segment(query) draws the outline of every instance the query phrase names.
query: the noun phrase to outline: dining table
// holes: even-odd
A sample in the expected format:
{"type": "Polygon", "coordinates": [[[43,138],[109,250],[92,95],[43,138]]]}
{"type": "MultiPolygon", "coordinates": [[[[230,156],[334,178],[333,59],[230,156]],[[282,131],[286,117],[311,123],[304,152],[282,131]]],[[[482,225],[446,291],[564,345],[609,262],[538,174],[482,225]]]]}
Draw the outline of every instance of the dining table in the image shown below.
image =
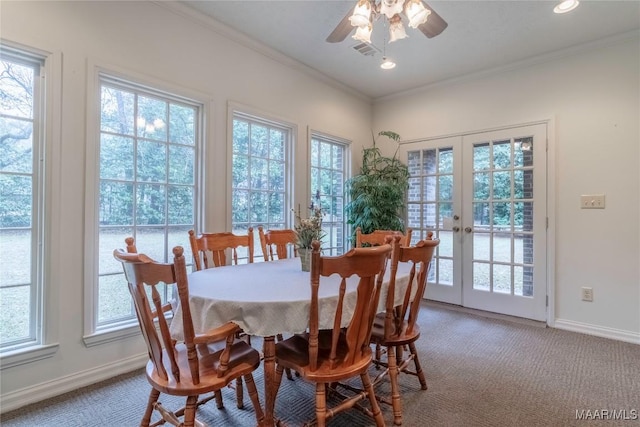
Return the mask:
{"type": "MultiPolygon", "coordinates": [[[[264,401],[265,426],[272,427],[277,421],[274,412],[278,387],[276,383],[275,336],[279,334],[293,334],[305,332],[308,328],[311,291],[310,272],[302,271],[299,257],[273,261],[217,267],[193,272],[188,274],[189,300],[195,334],[203,333],[211,328],[229,322],[237,324],[246,334],[263,338],[264,401]]],[[[340,276],[321,277],[319,292],[319,329],[332,329],[339,294],[340,276]]],[[[342,322],[342,327],[346,327],[350,321],[355,307],[358,276],[351,276],[346,282],[342,322]]],[[[396,276],[395,306],[401,303],[409,281],[410,264],[400,262],[396,276]]],[[[182,311],[178,303],[170,328],[171,335],[176,339],[182,339],[182,311]]],[[[381,291],[378,310],[384,312],[391,268],[387,268],[381,291]]]]}

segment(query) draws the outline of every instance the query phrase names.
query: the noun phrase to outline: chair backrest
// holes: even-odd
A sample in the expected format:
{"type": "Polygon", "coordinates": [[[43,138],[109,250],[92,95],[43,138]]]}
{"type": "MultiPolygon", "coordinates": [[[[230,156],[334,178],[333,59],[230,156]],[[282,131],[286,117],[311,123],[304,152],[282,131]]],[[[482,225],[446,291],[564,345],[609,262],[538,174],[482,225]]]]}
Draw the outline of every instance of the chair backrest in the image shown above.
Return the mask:
{"type": "Polygon", "coordinates": [[[277,230],[268,230],[265,232],[262,226],[258,227],[261,245],[265,261],[272,261],[276,259],[284,259],[288,258],[289,252],[289,247],[293,246],[294,256],[297,256],[297,249],[296,245],[297,241],[297,236],[294,230],[289,229],[277,230]],[[275,248],[275,257],[274,254],[274,246],[275,248]]]}
{"type": "Polygon", "coordinates": [[[195,264],[196,270],[201,270],[207,268],[223,266],[227,264],[226,250],[231,250],[233,264],[237,264],[238,260],[237,247],[247,247],[248,262],[253,264],[254,247],[253,228],[249,227],[247,235],[237,235],[230,232],[212,233],[203,233],[197,237],[194,230],[189,230],[189,238],[195,264]]]}
{"type": "Polygon", "coordinates": [[[394,302],[395,288],[395,280],[390,282],[385,306],[385,338],[401,333],[402,323],[407,322],[406,333],[411,333],[416,323],[422,298],[426,289],[428,272],[435,249],[441,242],[437,239],[433,239],[430,231],[427,239],[421,240],[414,246],[400,246],[397,251],[392,255],[391,262],[392,271],[397,270],[397,263],[402,262],[412,263],[411,267],[408,285],[404,294],[401,306],[395,306],[394,302]]]}
{"type": "Polygon", "coordinates": [[[369,342],[371,331],[379,300],[381,287],[389,257],[392,251],[392,246],[388,244],[370,248],[355,248],[340,256],[320,256],[320,242],[314,241],[312,245],[311,286],[311,296],[309,330],[309,362],[311,371],[315,371],[318,367],[319,311],[318,300],[319,288],[321,284],[321,277],[327,277],[337,273],[341,278],[338,300],[334,317],[334,324],[331,334],[331,347],[329,355],[329,364],[332,370],[338,366],[344,367],[356,363],[366,357],[371,357],[369,342]],[[346,279],[354,275],[358,277],[357,299],[352,318],[345,330],[341,329],[345,293],[346,289],[346,279]],[[346,353],[344,346],[338,351],[339,343],[345,340],[347,344],[346,353]]]}
{"type": "Polygon", "coordinates": [[[162,304],[160,286],[174,284],[176,285],[182,308],[182,312],[185,346],[194,350],[189,355],[189,366],[193,383],[199,384],[199,376],[198,359],[194,343],[194,332],[188,297],[188,283],[186,265],[182,247],[178,246],[173,249],[174,259],[173,263],[157,263],[144,254],[129,253],[117,248],[113,254],[115,259],[121,262],[133,300],[140,327],[148,348],[149,357],[153,364],[158,375],[166,381],[171,374],[176,382],[180,382],[180,371],[174,348],[176,343],[170,336],[169,325],[165,317],[164,312],[171,310],[171,305],[167,303],[162,304]],[[156,321],[159,328],[159,333],[155,326],[156,321]],[[165,354],[168,359],[168,363],[164,359],[165,354]],[[163,354],[163,348],[168,350],[163,354]]]}
{"type": "Polygon", "coordinates": [[[363,247],[364,244],[367,244],[371,246],[375,246],[384,244],[386,236],[391,235],[398,235],[402,236],[400,243],[400,245],[405,246],[409,246],[411,242],[412,228],[407,228],[405,236],[400,231],[388,230],[375,230],[368,234],[363,234],[360,227],[356,227],[356,247],[363,247]]]}

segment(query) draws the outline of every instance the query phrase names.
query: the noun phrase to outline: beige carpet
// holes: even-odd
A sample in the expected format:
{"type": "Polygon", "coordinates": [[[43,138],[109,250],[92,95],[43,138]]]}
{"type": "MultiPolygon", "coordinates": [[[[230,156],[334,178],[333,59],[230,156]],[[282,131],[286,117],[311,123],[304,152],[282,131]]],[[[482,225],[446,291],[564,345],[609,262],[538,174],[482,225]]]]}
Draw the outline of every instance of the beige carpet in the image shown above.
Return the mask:
{"type": "MultiPolygon", "coordinates": [[[[434,304],[424,304],[420,316],[422,336],[417,345],[429,385],[428,391],[420,391],[417,378],[401,375],[401,389],[405,411],[404,427],[434,426],[640,426],[640,346],[596,337],[541,327],[537,324],[483,316],[434,304]]],[[[138,426],[150,389],[141,370],[92,386],[0,416],[0,424],[4,427],[63,426],[138,426]]],[[[290,426],[299,426],[314,415],[313,386],[299,379],[290,382],[284,378],[277,401],[276,414],[290,426]]],[[[225,390],[226,409],[219,411],[213,402],[200,408],[198,418],[211,426],[252,426],[256,424],[253,411],[247,396],[244,410],[236,410],[233,390],[225,390]]],[[[330,426],[368,426],[374,423],[356,410],[339,415],[331,421],[330,426]]],[[[161,396],[161,403],[170,407],[180,403],[175,399],[161,396]]],[[[391,407],[382,405],[387,424],[392,425],[391,407]]],[[[263,387],[261,369],[254,374],[260,391],[263,387]]],[[[379,391],[384,394],[389,390],[385,382],[379,391]]]]}

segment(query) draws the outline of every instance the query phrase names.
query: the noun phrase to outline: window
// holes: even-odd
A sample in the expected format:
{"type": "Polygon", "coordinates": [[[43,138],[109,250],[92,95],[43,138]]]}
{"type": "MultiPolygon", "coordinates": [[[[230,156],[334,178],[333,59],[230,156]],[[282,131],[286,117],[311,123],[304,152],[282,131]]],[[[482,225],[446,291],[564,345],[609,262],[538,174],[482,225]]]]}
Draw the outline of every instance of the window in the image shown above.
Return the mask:
{"type": "MultiPolygon", "coordinates": [[[[96,330],[108,329],[121,324],[130,324],[136,316],[120,264],[114,260],[112,253],[115,248],[123,248],[126,236],[133,236],[138,250],[159,261],[168,262],[172,259],[172,247],[179,245],[189,249],[188,230],[195,228],[198,153],[202,105],[184,98],[118,79],[104,74],[100,74],[99,159],[99,189],[97,238],[98,242],[97,263],[97,289],[94,293],[94,302],[97,308],[94,313],[96,330]]],[[[165,300],[169,290],[165,289],[165,300]]]]}
{"type": "Polygon", "coordinates": [[[44,106],[43,73],[44,59],[21,50],[15,50],[3,45],[0,56],[0,264],[6,267],[0,275],[0,350],[5,351],[40,344],[42,340],[42,328],[43,258],[42,247],[44,232],[43,220],[44,206],[43,174],[44,170],[44,126],[44,106]]]}
{"type": "Polygon", "coordinates": [[[320,203],[325,214],[323,218],[323,229],[326,233],[322,243],[323,253],[327,255],[339,255],[345,253],[345,231],[346,227],[344,213],[345,198],[344,191],[344,182],[346,178],[347,157],[347,144],[334,138],[312,132],[310,153],[311,159],[311,167],[310,171],[311,177],[311,193],[315,196],[319,195],[320,203]]]}
{"type": "MultiPolygon", "coordinates": [[[[290,228],[289,222],[290,216],[289,181],[288,172],[292,129],[284,125],[235,112],[233,122],[232,157],[232,231],[237,234],[246,234],[249,227],[253,227],[256,244],[254,248],[254,262],[263,259],[257,231],[257,226],[263,226],[264,230],[290,228]]],[[[238,258],[246,260],[247,255],[239,251],[238,258]]]]}

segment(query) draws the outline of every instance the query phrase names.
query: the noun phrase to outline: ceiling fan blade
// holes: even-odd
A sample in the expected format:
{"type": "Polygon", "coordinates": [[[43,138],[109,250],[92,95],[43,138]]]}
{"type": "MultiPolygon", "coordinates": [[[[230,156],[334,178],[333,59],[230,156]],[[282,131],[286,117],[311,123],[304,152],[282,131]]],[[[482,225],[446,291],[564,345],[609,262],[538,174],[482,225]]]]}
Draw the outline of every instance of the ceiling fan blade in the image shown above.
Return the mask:
{"type": "Polygon", "coordinates": [[[353,13],[355,6],[349,10],[349,11],[340,22],[337,26],[327,38],[326,41],[330,43],[335,43],[343,41],[350,34],[354,28],[351,24],[349,18],[353,13]]]}
{"type": "Polygon", "coordinates": [[[426,8],[432,11],[426,22],[418,26],[418,29],[424,33],[429,39],[438,35],[447,28],[448,24],[432,7],[427,4],[423,2],[426,8]]]}

